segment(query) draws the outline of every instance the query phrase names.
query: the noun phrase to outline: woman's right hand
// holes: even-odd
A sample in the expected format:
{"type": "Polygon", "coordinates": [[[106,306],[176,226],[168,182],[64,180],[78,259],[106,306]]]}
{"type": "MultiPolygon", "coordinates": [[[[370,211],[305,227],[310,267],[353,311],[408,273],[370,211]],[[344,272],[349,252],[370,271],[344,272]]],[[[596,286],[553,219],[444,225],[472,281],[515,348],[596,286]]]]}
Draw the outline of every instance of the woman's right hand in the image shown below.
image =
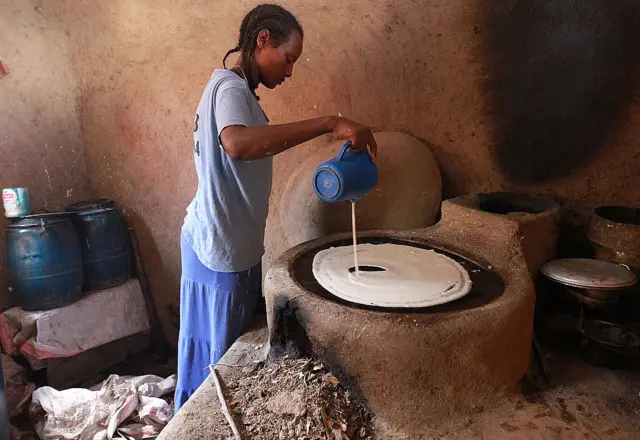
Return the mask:
{"type": "Polygon", "coordinates": [[[338,117],[333,129],[333,135],[342,140],[350,140],[352,144],[351,147],[353,150],[366,151],[368,150],[374,163],[377,158],[377,144],[370,128],[349,119],[338,117]]]}

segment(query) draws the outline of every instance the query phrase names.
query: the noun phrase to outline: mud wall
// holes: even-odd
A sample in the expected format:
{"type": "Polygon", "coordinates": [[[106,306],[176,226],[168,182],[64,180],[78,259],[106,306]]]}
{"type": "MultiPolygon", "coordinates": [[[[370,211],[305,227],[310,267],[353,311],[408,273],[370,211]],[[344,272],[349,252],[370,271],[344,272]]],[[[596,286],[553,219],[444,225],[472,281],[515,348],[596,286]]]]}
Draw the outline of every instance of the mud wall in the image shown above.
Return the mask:
{"type": "MultiPolygon", "coordinates": [[[[77,78],[71,60],[70,37],[43,12],[39,2],[0,0],[0,56],[4,68],[0,68],[0,187],[28,187],[32,209],[60,210],[67,204],[87,196],[89,187],[80,124],[80,102],[77,78]]],[[[4,270],[0,270],[0,311],[13,303],[7,288],[4,270]]],[[[4,233],[0,237],[0,267],[4,267],[4,233]]],[[[4,217],[0,223],[4,227],[4,217]]]]}
{"type": "MultiPolygon", "coordinates": [[[[575,216],[572,223],[581,224],[591,205],[606,203],[638,203],[637,188],[640,182],[636,161],[640,155],[640,102],[632,81],[638,28],[629,24],[629,18],[637,20],[637,1],[590,0],[572,9],[557,0],[518,2],[514,0],[464,1],[389,0],[378,2],[321,0],[287,0],[282,3],[297,14],[306,30],[305,48],[291,81],[274,92],[261,90],[262,103],[273,124],[326,114],[338,114],[368,123],[378,131],[405,131],[431,146],[442,171],[445,197],[486,190],[521,190],[562,198],[575,216]]],[[[175,337],[180,269],[179,232],[185,209],[197,186],[192,161],[192,117],[204,85],[226,51],[234,46],[240,21],[255,1],[235,2],[224,0],[62,0],[39,5],[48,18],[66,28],[74,43],[72,55],[81,82],[82,110],[80,116],[86,142],[87,163],[95,195],[113,197],[125,207],[142,240],[142,248],[164,323],[171,336],[175,337]]],[[[331,141],[324,137],[276,158],[272,208],[276,207],[288,176],[310,151],[331,141]]]]}

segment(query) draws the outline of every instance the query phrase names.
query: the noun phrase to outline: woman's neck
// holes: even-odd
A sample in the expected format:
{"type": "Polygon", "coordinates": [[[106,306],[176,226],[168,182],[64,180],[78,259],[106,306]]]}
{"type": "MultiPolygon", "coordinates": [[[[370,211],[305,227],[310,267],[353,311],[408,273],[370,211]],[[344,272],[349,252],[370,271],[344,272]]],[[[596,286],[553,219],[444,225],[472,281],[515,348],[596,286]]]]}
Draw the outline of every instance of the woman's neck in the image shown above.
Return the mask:
{"type": "Polygon", "coordinates": [[[242,53],[238,58],[235,64],[232,69],[246,80],[249,87],[252,91],[256,90],[259,84],[259,77],[258,73],[257,64],[253,58],[250,61],[249,66],[246,66],[243,62],[243,58],[242,53]]]}

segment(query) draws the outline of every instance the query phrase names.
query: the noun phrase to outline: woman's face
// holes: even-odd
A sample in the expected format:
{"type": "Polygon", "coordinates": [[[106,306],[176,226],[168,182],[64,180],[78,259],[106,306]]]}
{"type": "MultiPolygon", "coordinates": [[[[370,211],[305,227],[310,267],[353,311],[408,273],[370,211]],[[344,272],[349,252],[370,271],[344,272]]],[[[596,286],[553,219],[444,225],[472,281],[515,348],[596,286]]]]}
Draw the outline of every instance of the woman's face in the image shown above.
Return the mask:
{"type": "Polygon", "coordinates": [[[256,48],[254,52],[254,57],[258,68],[259,80],[266,88],[273,89],[284,82],[286,78],[291,78],[293,71],[293,66],[300,56],[303,48],[303,40],[300,34],[297,30],[292,30],[287,39],[281,41],[275,45],[267,30],[262,30],[259,34],[256,48]]]}

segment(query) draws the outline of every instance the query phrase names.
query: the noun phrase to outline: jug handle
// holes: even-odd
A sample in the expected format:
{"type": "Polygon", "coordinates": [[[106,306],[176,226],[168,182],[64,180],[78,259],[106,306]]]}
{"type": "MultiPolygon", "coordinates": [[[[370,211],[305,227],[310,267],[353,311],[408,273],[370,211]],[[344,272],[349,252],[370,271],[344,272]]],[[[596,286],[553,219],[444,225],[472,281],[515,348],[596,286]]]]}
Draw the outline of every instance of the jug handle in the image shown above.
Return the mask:
{"type": "Polygon", "coordinates": [[[351,141],[347,141],[342,147],[341,151],[339,153],[336,158],[338,161],[342,160],[343,157],[347,150],[351,147],[352,143],[351,141]]]}

